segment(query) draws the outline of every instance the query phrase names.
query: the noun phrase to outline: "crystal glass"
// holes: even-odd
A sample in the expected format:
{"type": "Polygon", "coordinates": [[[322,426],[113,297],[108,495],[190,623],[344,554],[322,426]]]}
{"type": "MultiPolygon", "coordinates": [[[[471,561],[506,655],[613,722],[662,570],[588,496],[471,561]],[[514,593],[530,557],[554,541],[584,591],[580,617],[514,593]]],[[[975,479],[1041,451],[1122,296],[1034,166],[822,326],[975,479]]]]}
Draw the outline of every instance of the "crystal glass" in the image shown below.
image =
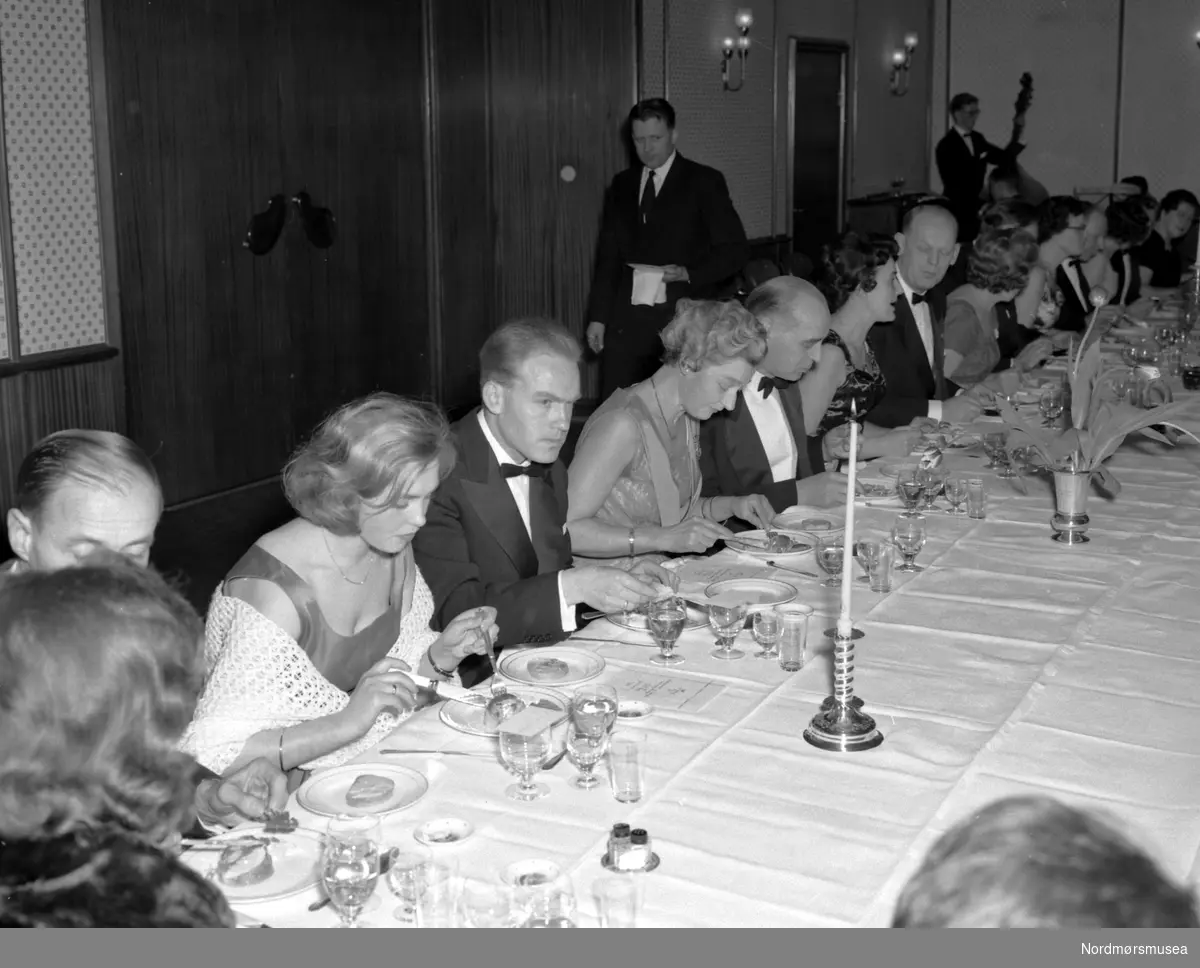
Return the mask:
{"type": "Polygon", "coordinates": [[[321,877],[326,893],[345,928],[357,927],[357,919],[373,894],[379,877],[381,826],[376,817],[351,817],[341,816],[331,820],[328,825],[321,856],[321,877]]]}
{"type": "Polygon", "coordinates": [[[844,546],[842,537],[817,536],[815,540],[815,560],[822,571],[826,573],[829,577],[820,584],[825,587],[837,587],[841,585],[841,578],[844,556],[844,546]]]}
{"type": "Polygon", "coordinates": [[[779,650],[779,667],[786,672],[795,672],[802,670],[806,657],[807,636],[809,624],[813,611],[812,607],[805,605],[788,604],[779,607],[782,624],[782,631],[779,650]]]}
{"type": "Polygon", "coordinates": [[[892,531],[892,541],[904,558],[903,564],[897,567],[896,571],[912,573],[922,571],[923,567],[915,565],[914,560],[924,546],[926,539],[925,519],[921,516],[910,517],[901,515],[896,518],[892,531]]]}
{"type": "Polygon", "coordinates": [[[879,541],[871,538],[862,538],[855,541],[856,556],[858,563],[865,573],[856,580],[861,583],[869,583],[871,570],[879,555],[881,545],[879,541]]]}
{"type": "Polygon", "coordinates": [[[922,510],[934,510],[936,500],[943,490],[945,479],[945,472],[935,468],[919,468],[918,477],[923,484],[922,503],[922,510]]]}
{"type": "Polygon", "coordinates": [[[911,515],[917,513],[917,507],[923,497],[924,484],[920,476],[920,467],[904,467],[898,472],[896,482],[896,491],[906,509],[905,513],[911,515]]]}
{"type": "Polygon", "coordinates": [[[1006,433],[1000,432],[991,432],[983,435],[982,442],[985,452],[989,458],[989,462],[984,469],[999,470],[1005,466],[1003,459],[1007,437],[1006,433]]]}
{"type": "Polygon", "coordinates": [[[636,928],[638,901],[638,882],[635,878],[627,876],[604,877],[596,882],[593,889],[598,904],[601,922],[603,928],[636,928]]]}
{"type": "Polygon", "coordinates": [[[456,928],[461,926],[460,887],[456,862],[442,856],[431,861],[424,867],[421,882],[421,887],[416,903],[416,926],[420,928],[456,928]]]}
{"type": "Polygon", "coordinates": [[[566,746],[567,755],[573,764],[580,770],[580,774],[569,781],[576,788],[585,790],[597,787],[602,782],[594,773],[596,765],[602,760],[608,749],[609,739],[607,732],[602,732],[598,737],[578,729],[572,724],[567,733],[566,746]]]}
{"type": "Polygon", "coordinates": [[[718,647],[709,654],[719,659],[732,660],[744,657],[744,652],[733,647],[738,634],[742,628],[747,614],[747,606],[743,604],[721,605],[713,604],[709,606],[709,623],[716,635],[718,647]]]}
{"type": "Polygon", "coordinates": [[[683,657],[675,654],[675,646],[686,624],[686,605],[679,599],[672,597],[649,604],[648,622],[650,630],[659,649],[659,653],[650,657],[649,661],[654,664],[666,666],[676,665],[685,661],[683,657]]]}
{"type": "Polygon", "coordinates": [[[532,801],[548,795],[550,791],[547,785],[533,782],[532,777],[539,772],[549,756],[551,743],[551,731],[548,727],[530,736],[524,736],[502,730],[499,734],[499,744],[502,762],[509,771],[519,776],[520,782],[506,788],[505,793],[509,798],[520,801],[532,801]]]}
{"type": "Polygon", "coordinates": [[[573,885],[568,877],[560,876],[547,883],[536,885],[528,890],[524,899],[524,919],[522,927],[529,928],[576,928],[577,902],[573,885]]]}
{"type": "Polygon", "coordinates": [[[471,877],[463,882],[460,899],[464,925],[471,928],[508,928],[513,926],[513,906],[511,893],[502,885],[471,877]]]}
{"type": "Polygon", "coordinates": [[[962,508],[967,496],[967,486],[966,479],[960,476],[952,476],[947,478],[944,487],[945,496],[951,505],[953,514],[963,514],[967,513],[962,508]]]}
{"type": "Polygon", "coordinates": [[[617,718],[618,710],[618,694],[615,687],[596,684],[589,684],[576,690],[570,701],[569,710],[571,722],[575,729],[595,738],[610,734],[617,718]]]}
{"type": "Polygon", "coordinates": [[[1043,427],[1054,427],[1063,413],[1065,405],[1065,394],[1062,386],[1050,386],[1042,391],[1039,401],[1039,410],[1043,418],[1043,427]]]}
{"type": "Polygon", "coordinates": [[[754,613],[753,620],[753,631],[755,639],[760,648],[754,657],[768,659],[777,657],[779,652],[779,643],[782,631],[782,624],[780,614],[776,608],[765,608],[754,613]]]}
{"type": "Polygon", "coordinates": [[[433,859],[432,851],[415,843],[411,845],[392,848],[389,852],[389,867],[385,879],[388,889],[402,902],[393,912],[393,917],[401,922],[413,923],[415,919],[416,904],[421,892],[425,873],[425,868],[433,859]]]}

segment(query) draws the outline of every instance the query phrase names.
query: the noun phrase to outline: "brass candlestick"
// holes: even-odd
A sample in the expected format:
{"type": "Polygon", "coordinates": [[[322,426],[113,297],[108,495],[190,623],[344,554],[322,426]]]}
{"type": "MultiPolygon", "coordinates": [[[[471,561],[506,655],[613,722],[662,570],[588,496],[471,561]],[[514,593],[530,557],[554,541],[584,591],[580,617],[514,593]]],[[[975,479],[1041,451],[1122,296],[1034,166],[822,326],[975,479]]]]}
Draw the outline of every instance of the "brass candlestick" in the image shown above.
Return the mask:
{"type": "Polygon", "coordinates": [[[849,635],[843,635],[836,628],[826,630],[826,636],[834,639],[834,653],[833,694],[822,703],[821,709],[813,718],[803,735],[807,742],[821,749],[846,752],[872,749],[883,742],[884,736],[877,728],[874,719],[860,710],[864,702],[854,695],[853,682],[854,656],[854,641],[865,634],[860,630],[852,628],[849,635]]]}

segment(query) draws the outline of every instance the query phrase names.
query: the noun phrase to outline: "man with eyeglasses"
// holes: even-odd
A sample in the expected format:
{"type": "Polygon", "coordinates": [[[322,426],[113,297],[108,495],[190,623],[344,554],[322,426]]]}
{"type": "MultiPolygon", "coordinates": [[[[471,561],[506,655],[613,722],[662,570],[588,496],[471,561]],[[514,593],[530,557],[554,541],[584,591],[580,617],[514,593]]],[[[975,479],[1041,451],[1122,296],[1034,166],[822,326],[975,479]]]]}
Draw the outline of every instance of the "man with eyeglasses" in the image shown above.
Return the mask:
{"type": "Polygon", "coordinates": [[[987,141],[985,137],[974,130],[980,111],[978,97],[964,92],[954,96],[949,105],[952,125],[936,146],[936,162],[943,185],[943,195],[950,200],[958,225],[958,240],[960,244],[972,241],[979,232],[978,210],[981,204],[984,182],[989,164],[998,164],[1007,158],[1005,151],[987,141]]]}

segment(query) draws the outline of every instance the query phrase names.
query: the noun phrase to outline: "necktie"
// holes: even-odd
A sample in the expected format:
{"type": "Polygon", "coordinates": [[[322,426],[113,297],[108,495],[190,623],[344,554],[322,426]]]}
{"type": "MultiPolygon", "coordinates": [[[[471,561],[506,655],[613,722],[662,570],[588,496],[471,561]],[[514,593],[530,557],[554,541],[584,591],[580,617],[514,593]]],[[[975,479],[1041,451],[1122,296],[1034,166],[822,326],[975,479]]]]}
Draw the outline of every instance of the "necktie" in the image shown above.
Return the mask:
{"type": "Polygon", "coordinates": [[[926,294],[922,293],[916,293],[914,292],[911,298],[911,304],[914,306],[928,302],[928,298],[926,294]]]}
{"type": "Polygon", "coordinates": [[[648,169],[648,176],[641,197],[639,207],[640,218],[643,225],[646,223],[656,197],[655,175],[655,171],[648,169]]]}
{"type": "Polygon", "coordinates": [[[773,390],[780,389],[788,385],[788,381],[783,380],[776,378],[764,376],[759,380],[758,389],[765,399],[769,398],[773,390]]]}
{"type": "Polygon", "coordinates": [[[525,466],[509,463],[502,463],[500,467],[503,477],[507,479],[524,475],[533,478],[548,479],[552,465],[531,463],[525,466]]]}

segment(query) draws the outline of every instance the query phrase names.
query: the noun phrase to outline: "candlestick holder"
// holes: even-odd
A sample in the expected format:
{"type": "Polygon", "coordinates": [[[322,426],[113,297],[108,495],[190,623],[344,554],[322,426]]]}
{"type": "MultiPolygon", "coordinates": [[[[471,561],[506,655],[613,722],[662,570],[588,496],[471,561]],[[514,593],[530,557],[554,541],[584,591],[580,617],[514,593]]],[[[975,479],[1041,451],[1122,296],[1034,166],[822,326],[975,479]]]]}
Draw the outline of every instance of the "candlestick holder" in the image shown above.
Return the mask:
{"type": "Polygon", "coordinates": [[[848,752],[872,749],[883,742],[884,736],[877,728],[874,719],[861,711],[863,701],[854,695],[853,684],[854,654],[854,641],[865,636],[860,629],[852,629],[850,635],[844,637],[835,628],[826,630],[825,634],[834,640],[834,661],[833,694],[822,703],[821,709],[813,718],[802,736],[810,744],[824,750],[848,752]]]}

